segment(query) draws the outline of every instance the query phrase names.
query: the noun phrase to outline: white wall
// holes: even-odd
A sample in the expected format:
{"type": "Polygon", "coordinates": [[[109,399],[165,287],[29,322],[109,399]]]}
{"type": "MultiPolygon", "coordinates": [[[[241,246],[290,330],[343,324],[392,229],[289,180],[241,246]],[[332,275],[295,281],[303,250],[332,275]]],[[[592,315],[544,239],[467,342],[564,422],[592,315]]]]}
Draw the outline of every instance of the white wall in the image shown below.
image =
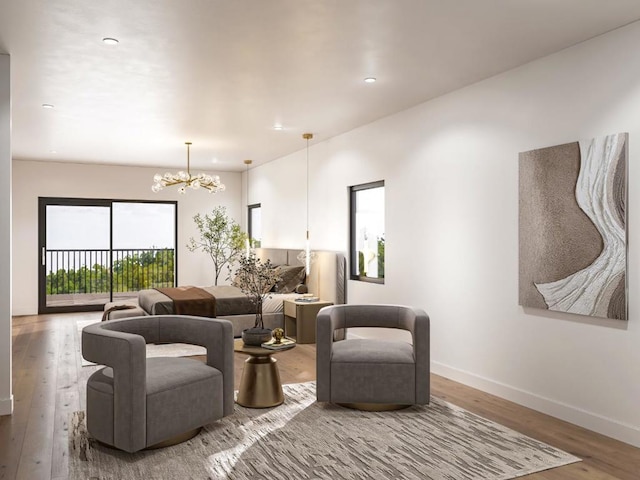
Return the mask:
{"type": "MultiPolygon", "coordinates": [[[[219,174],[227,190],[213,195],[203,190],[195,191],[189,190],[183,195],[177,194],[177,188],[168,188],[156,194],[151,191],[152,179],[158,169],[150,168],[25,161],[13,160],[13,315],[37,314],[38,300],[37,296],[38,274],[38,197],[99,198],[133,200],[178,200],[178,281],[180,285],[211,285],[214,280],[213,264],[210,258],[201,252],[190,252],[186,247],[189,237],[199,237],[192,218],[197,213],[209,213],[217,205],[225,206],[230,217],[240,223],[242,219],[241,184],[241,174],[236,172],[208,172],[219,174]]],[[[219,277],[222,284],[226,279],[226,270],[219,277]]]]}
{"type": "Polygon", "coordinates": [[[11,134],[10,55],[0,54],[0,415],[11,414],[13,409],[12,381],[11,332],[11,247],[11,179],[12,173],[10,140],[11,134]]]}
{"type": "MultiPolygon", "coordinates": [[[[638,254],[640,241],[640,171],[634,166],[640,159],[635,146],[640,140],[640,59],[634,47],[640,43],[640,23],[634,24],[313,146],[310,151],[311,195],[311,240],[314,249],[348,250],[348,186],[384,179],[387,199],[385,285],[349,281],[348,303],[404,303],[423,307],[432,319],[432,371],[639,446],[640,440],[640,312],[638,254]],[[630,320],[620,322],[518,307],[518,152],[619,132],[630,132],[629,281],[630,320]]],[[[305,230],[304,195],[305,155],[301,139],[301,151],[252,170],[250,201],[262,203],[264,246],[303,247],[305,230]]]]}

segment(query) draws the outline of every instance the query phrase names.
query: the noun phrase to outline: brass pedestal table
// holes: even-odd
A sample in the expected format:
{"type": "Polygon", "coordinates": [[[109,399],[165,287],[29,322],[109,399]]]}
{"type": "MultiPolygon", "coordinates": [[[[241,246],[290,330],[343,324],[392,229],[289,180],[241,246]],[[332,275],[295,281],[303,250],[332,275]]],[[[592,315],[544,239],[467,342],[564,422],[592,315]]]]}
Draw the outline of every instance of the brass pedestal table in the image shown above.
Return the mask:
{"type": "Polygon", "coordinates": [[[285,402],[276,359],[272,358],[272,355],[291,349],[273,350],[255,346],[246,346],[241,339],[235,339],[233,351],[250,356],[245,361],[241,381],[236,400],[239,405],[252,408],[265,408],[277,406],[285,402]]]}

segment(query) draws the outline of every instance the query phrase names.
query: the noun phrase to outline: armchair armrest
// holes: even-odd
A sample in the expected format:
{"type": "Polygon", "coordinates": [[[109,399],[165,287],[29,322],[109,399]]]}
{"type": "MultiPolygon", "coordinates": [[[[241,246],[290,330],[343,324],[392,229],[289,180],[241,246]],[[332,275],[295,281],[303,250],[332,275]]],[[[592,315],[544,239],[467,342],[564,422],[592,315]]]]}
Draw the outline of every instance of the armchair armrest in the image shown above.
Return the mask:
{"type": "Polygon", "coordinates": [[[430,373],[430,319],[424,310],[416,308],[405,309],[399,320],[400,325],[411,333],[414,353],[416,372],[416,402],[422,404],[428,403],[430,394],[430,381],[420,381],[418,380],[426,377],[428,380],[430,373]]]}
{"type": "Polygon", "coordinates": [[[82,352],[85,359],[111,367],[113,371],[114,420],[114,444],[126,448],[141,449],[146,445],[146,343],[144,337],[138,334],[116,331],[104,328],[104,324],[98,323],[84,327],[82,334],[82,352]]]}
{"type": "Polygon", "coordinates": [[[334,338],[334,331],[345,327],[344,322],[344,312],[339,306],[326,306],[320,310],[316,319],[316,379],[317,397],[318,401],[328,402],[330,399],[330,377],[332,346],[334,338]]]}

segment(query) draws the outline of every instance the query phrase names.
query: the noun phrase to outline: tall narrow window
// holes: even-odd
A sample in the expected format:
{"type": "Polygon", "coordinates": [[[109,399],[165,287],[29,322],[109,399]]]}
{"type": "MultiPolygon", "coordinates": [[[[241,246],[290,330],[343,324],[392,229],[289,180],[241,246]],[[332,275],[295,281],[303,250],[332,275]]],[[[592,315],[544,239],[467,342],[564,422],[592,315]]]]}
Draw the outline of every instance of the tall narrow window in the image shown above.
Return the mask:
{"type": "Polygon", "coordinates": [[[248,206],[248,234],[252,248],[259,248],[261,245],[261,204],[254,204],[248,206]]]}
{"type": "Polygon", "coordinates": [[[384,180],[350,187],[350,249],[351,279],[380,283],[384,283],[385,266],[385,203],[384,180]]]}

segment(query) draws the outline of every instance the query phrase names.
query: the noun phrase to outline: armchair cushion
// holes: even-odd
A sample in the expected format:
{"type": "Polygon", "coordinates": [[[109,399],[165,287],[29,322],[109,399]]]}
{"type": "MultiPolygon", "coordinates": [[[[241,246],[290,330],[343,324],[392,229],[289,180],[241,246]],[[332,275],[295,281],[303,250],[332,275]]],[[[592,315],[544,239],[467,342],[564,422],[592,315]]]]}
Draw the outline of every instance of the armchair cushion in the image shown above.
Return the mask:
{"type": "Polygon", "coordinates": [[[149,358],[148,362],[147,403],[147,444],[153,445],[184,432],[212,422],[223,417],[223,377],[221,372],[197,360],[185,358],[149,358]]]}
{"type": "Polygon", "coordinates": [[[350,339],[333,343],[331,363],[371,363],[388,364],[392,363],[407,364],[414,364],[415,362],[413,351],[413,347],[408,343],[370,339],[350,339]]]}

